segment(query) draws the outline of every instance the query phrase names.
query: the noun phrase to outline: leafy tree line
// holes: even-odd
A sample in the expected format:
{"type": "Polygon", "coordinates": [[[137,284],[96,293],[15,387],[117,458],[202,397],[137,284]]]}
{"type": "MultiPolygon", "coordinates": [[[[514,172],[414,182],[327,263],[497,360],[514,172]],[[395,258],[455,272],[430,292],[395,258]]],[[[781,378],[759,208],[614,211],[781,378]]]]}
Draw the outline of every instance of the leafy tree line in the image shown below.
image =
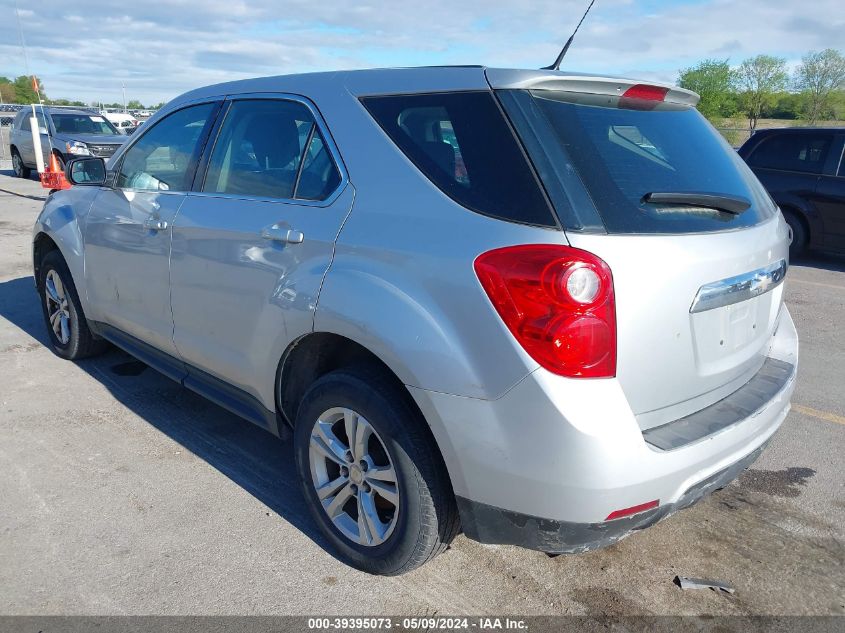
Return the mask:
{"type": "MultiPolygon", "coordinates": [[[[32,84],[30,76],[19,76],[12,80],[7,77],[0,76],[0,102],[5,103],[25,104],[38,103],[38,96],[32,84]]],[[[99,102],[86,103],[81,101],[62,99],[49,99],[46,95],[43,82],[39,81],[39,91],[43,102],[47,105],[61,105],[93,107],[100,106],[99,102]]],[[[145,107],[139,100],[131,100],[126,105],[127,109],[136,110],[148,109],[153,110],[164,106],[163,102],[158,104],[145,107]]],[[[124,108],[122,103],[101,104],[108,108],[124,108]]]]}
{"type": "Polygon", "coordinates": [[[679,73],[678,84],[700,94],[699,110],[708,118],[714,120],[742,116],[748,121],[749,131],[754,131],[760,118],[800,119],[812,125],[821,121],[845,119],[845,56],[834,48],[818,52],[811,52],[804,56],[801,63],[792,74],[788,72],[785,59],[768,55],[759,55],[745,60],[738,66],[732,68],[728,60],[707,59],[679,73]]]}

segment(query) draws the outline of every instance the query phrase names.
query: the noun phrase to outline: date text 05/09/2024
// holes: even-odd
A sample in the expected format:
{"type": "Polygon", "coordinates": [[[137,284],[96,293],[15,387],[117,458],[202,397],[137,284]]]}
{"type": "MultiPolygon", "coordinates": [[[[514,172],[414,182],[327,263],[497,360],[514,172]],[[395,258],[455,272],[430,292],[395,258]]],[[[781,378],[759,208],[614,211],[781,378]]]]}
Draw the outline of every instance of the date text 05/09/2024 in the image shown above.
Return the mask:
{"type": "Polygon", "coordinates": [[[308,619],[308,629],[317,631],[322,630],[363,630],[388,630],[392,629],[405,630],[423,630],[427,631],[436,630],[450,631],[467,630],[487,631],[504,630],[526,630],[528,626],[524,619],[515,618],[483,617],[404,617],[400,618],[378,617],[315,617],[308,619]]]}

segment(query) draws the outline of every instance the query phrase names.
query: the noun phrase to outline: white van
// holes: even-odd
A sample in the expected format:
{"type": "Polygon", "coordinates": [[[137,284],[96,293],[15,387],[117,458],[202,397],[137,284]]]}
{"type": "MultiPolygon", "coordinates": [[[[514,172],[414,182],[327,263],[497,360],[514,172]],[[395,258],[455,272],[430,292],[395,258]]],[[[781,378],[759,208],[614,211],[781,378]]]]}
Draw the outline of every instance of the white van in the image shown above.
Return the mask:
{"type": "Polygon", "coordinates": [[[100,113],[122,133],[127,135],[134,132],[138,125],[138,119],[127,113],[120,113],[103,111],[100,113]]]}

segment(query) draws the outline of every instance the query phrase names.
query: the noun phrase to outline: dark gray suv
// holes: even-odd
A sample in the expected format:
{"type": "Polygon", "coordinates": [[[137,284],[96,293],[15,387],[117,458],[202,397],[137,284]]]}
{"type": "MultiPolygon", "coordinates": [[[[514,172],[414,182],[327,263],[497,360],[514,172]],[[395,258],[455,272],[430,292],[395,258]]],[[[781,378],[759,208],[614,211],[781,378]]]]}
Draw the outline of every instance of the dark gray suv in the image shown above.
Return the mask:
{"type": "MultiPolygon", "coordinates": [[[[62,168],[67,161],[80,156],[111,157],[129,137],[122,134],[104,117],[96,110],[49,107],[39,107],[35,108],[39,124],[44,160],[48,161],[51,153],[56,155],[62,168]]],[[[36,169],[36,161],[31,129],[32,108],[26,107],[19,112],[13,122],[10,132],[10,150],[15,174],[19,177],[28,178],[32,169],[36,169]]]]}

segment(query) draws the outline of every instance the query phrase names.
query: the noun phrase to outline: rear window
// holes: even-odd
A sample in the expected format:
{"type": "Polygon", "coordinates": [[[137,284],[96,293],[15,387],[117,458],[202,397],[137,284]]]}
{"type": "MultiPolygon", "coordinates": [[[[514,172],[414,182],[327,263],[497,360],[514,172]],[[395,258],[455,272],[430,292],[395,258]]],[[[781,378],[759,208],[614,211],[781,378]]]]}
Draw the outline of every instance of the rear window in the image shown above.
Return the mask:
{"type": "Polygon", "coordinates": [[[576,230],[603,230],[609,233],[689,233],[733,229],[754,225],[774,215],[774,207],[762,187],[742,160],[694,108],[670,104],[627,100],[612,97],[550,91],[501,91],[500,97],[523,139],[565,227],[576,230]],[[737,214],[691,205],[645,202],[648,193],[710,193],[743,198],[752,204],[748,209],[737,214]]]}
{"type": "Polygon", "coordinates": [[[483,214],[515,222],[545,226],[556,226],[554,215],[532,170],[519,144],[491,93],[485,92],[465,92],[374,97],[361,99],[364,105],[392,140],[432,183],[461,205],[483,214]]]}
{"type": "Polygon", "coordinates": [[[829,149],[833,139],[832,135],[815,133],[805,134],[797,133],[771,135],[759,143],[748,158],[748,163],[753,167],[803,172],[815,174],[820,174],[826,161],[829,149]]]}

